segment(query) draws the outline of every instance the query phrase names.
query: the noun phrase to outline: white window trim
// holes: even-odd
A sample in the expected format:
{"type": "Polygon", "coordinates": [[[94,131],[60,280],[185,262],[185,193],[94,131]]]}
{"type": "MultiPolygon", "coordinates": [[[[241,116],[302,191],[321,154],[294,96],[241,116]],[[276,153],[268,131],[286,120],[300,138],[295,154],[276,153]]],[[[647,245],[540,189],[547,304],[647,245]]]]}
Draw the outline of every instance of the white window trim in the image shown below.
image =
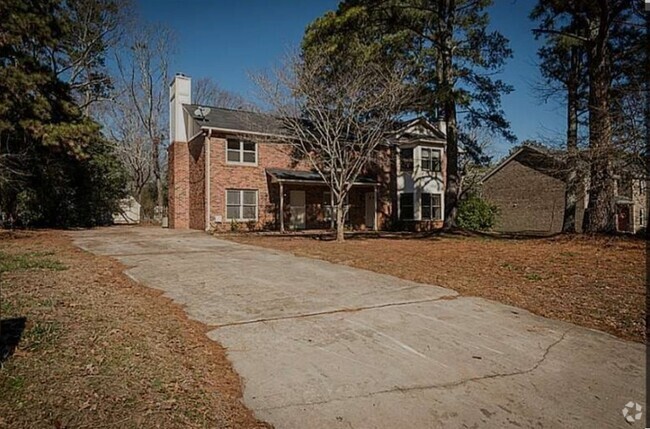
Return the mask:
{"type": "MultiPolygon", "coordinates": [[[[418,200],[420,202],[419,213],[419,217],[421,221],[440,221],[444,220],[444,194],[441,192],[420,192],[420,196],[418,200]],[[430,195],[439,195],[440,197],[440,218],[432,219],[434,218],[424,219],[422,216],[422,207],[421,202],[422,196],[423,194],[430,195]]],[[[432,208],[433,210],[433,205],[432,208]]]]}
{"type": "Polygon", "coordinates": [[[237,138],[229,137],[231,138],[226,138],[225,149],[225,160],[227,165],[250,166],[258,166],[259,150],[258,143],[248,140],[244,140],[237,138]],[[228,161],[228,155],[229,150],[228,147],[228,141],[239,141],[239,152],[241,161],[228,161]],[[255,162],[244,162],[244,143],[251,143],[255,145],[255,162]]]}
{"type": "Polygon", "coordinates": [[[399,191],[397,194],[397,216],[398,220],[403,221],[444,221],[445,211],[445,207],[444,192],[425,192],[421,190],[414,190],[413,192],[399,191]],[[440,207],[441,209],[441,219],[422,219],[421,195],[423,194],[440,195],[441,203],[440,207]],[[413,208],[414,207],[413,211],[414,217],[411,219],[402,219],[401,214],[401,194],[414,194],[413,208]]]}
{"type": "Polygon", "coordinates": [[[224,210],[224,219],[227,221],[250,222],[253,221],[257,222],[259,219],[259,189],[225,189],[224,210]],[[243,214],[243,206],[244,208],[243,199],[243,191],[254,191],[256,196],[255,209],[255,219],[241,218],[228,218],[228,191],[240,191],[240,206],[241,211],[239,212],[243,214]]]}
{"type": "MultiPolygon", "coordinates": [[[[442,161],[443,153],[442,149],[433,147],[425,146],[418,146],[418,154],[419,156],[417,165],[420,172],[427,174],[442,174],[442,161]],[[438,152],[438,159],[440,167],[439,171],[428,170],[424,170],[422,160],[423,160],[422,153],[423,150],[434,152],[438,152]]],[[[429,158],[432,159],[434,158],[429,158]]]]}

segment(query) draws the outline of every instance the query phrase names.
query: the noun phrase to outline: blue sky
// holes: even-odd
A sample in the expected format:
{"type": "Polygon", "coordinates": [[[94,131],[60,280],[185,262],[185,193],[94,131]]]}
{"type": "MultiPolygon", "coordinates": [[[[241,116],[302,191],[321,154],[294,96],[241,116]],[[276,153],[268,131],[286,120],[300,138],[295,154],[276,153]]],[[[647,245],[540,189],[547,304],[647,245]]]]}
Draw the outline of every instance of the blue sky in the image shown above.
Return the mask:
{"type": "MultiPolygon", "coordinates": [[[[337,0],[241,0],[237,1],[215,0],[141,0],[137,7],[142,18],[153,23],[163,23],[174,30],[177,43],[172,72],[182,72],[194,78],[211,77],[223,88],[253,99],[255,88],[248,75],[275,66],[286,52],[298,46],[307,25],[326,11],[336,9],[337,0]]],[[[551,102],[546,104],[537,98],[532,88],[539,80],[536,53],[538,45],[531,34],[532,22],[527,18],[535,0],[496,0],[490,11],[492,28],[501,31],[510,41],[513,54],[499,77],[514,87],[514,91],[503,98],[503,108],[515,134],[520,141],[527,139],[553,139],[562,135],[564,128],[564,118],[561,104],[551,102]]],[[[497,159],[508,153],[513,144],[498,140],[489,152],[497,159]]]]}

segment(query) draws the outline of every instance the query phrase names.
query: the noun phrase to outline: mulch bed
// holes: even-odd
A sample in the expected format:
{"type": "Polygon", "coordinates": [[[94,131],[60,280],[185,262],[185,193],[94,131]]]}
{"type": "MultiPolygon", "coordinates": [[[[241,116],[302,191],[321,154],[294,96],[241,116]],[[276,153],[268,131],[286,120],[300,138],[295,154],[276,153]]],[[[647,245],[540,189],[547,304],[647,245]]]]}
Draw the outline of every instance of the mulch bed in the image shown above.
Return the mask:
{"type": "Polygon", "coordinates": [[[226,234],[221,237],[244,243],[277,249],[387,274],[418,282],[437,285],[453,289],[463,295],[477,296],[524,308],[538,315],[562,320],[611,333],[622,338],[638,342],[645,342],[646,286],[646,242],[632,237],[564,236],[518,239],[450,234],[386,237],[367,235],[354,236],[342,243],[325,240],[320,236],[294,237],[226,234]]]}
{"type": "Polygon", "coordinates": [[[123,266],[109,258],[96,256],[75,248],[63,233],[57,231],[0,232],[0,258],[16,257],[17,263],[4,265],[16,268],[2,274],[0,281],[1,295],[0,314],[5,332],[16,330],[4,339],[20,338],[16,347],[5,347],[5,355],[11,353],[0,365],[0,427],[23,428],[248,428],[269,427],[257,420],[241,401],[241,383],[226,357],[225,350],[205,336],[206,326],[187,319],[182,310],[157,292],[137,284],[122,274],[123,266]]]}

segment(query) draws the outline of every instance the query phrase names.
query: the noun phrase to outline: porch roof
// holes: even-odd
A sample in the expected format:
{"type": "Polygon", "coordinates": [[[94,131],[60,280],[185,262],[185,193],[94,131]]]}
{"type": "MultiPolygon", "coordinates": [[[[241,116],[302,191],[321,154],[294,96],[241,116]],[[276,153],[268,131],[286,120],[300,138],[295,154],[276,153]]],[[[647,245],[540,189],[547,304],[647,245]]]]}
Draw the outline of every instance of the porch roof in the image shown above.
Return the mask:
{"type": "MultiPolygon", "coordinates": [[[[316,171],[307,171],[271,168],[267,168],[266,171],[269,175],[274,183],[291,183],[314,184],[319,184],[323,185],[325,184],[321,176],[316,171]]],[[[369,177],[359,177],[352,185],[378,185],[377,181],[369,177]]]]}

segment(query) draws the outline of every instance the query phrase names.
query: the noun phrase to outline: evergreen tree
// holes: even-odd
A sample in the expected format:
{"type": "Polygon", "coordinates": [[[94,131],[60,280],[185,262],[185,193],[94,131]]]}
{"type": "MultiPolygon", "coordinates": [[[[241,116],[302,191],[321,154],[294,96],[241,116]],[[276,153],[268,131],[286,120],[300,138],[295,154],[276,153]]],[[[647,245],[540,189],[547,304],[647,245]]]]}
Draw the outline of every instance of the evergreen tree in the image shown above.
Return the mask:
{"type": "Polygon", "coordinates": [[[644,40],[642,20],[632,0],[540,0],[531,16],[540,23],[536,32],[544,36],[550,45],[556,44],[555,40],[572,40],[571,44],[585,51],[585,64],[588,81],[588,92],[587,96],[590,170],[589,175],[589,198],[584,227],[588,232],[609,232],[615,230],[614,163],[618,150],[612,117],[617,105],[615,101],[635,82],[645,78],[641,76],[644,40]]]}
{"type": "MultiPolygon", "coordinates": [[[[307,29],[303,43],[303,55],[330,55],[339,59],[338,67],[361,67],[369,58],[401,65],[412,72],[404,84],[414,86],[418,95],[417,102],[410,105],[407,111],[424,114],[431,119],[443,119],[446,125],[447,141],[447,155],[445,203],[445,225],[448,229],[454,225],[460,191],[459,156],[459,140],[471,147],[473,143],[469,134],[459,132],[458,120],[459,114],[470,128],[481,126],[504,135],[509,141],[514,139],[500,106],[502,94],[511,92],[510,86],[492,76],[511,55],[507,39],[498,32],[488,32],[489,17],[486,10],[491,4],[491,0],[384,0],[380,1],[362,0],[347,0],[340,4],[337,11],[328,13],[311,24],[307,29]]],[[[338,70],[324,70],[324,78],[338,70]]]]}
{"type": "Polygon", "coordinates": [[[58,199],[61,194],[78,194],[87,186],[97,186],[92,192],[106,196],[105,206],[114,206],[122,185],[112,180],[81,183],[70,178],[72,171],[86,171],[85,179],[107,169],[119,177],[119,168],[112,161],[115,154],[101,141],[98,124],[82,114],[72,95],[70,86],[58,77],[51,55],[57,45],[66,39],[68,28],[61,2],[56,0],[6,0],[0,4],[0,210],[13,219],[18,218],[18,202],[33,201],[28,206],[49,224],[60,223],[53,206],[70,201],[72,211],[88,207],[98,202],[95,198],[58,199]],[[36,200],[28,197],[38,195],[36,200]]]}

